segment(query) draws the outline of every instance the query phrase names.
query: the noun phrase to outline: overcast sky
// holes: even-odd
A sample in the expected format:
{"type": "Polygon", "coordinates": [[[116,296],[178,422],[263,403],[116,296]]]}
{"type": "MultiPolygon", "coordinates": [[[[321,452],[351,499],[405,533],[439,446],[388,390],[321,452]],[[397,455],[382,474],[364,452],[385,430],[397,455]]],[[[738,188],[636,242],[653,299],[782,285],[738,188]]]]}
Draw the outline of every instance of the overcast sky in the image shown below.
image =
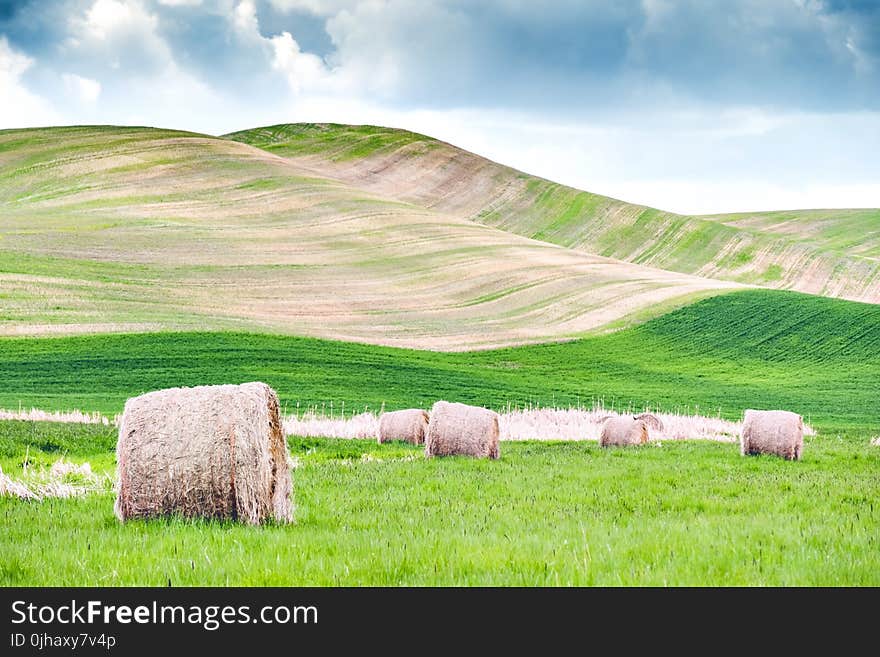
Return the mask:
{"type": "Polygon", "coordinates": [[[592,191],[686,213],[813,207],[880,207],[880,0],[484,0],[0,0],[0,128],[91,123],[154,125],[216,134],[273,123],[311,121],[379,124],[418,130],[535,174],[592,191]]]}

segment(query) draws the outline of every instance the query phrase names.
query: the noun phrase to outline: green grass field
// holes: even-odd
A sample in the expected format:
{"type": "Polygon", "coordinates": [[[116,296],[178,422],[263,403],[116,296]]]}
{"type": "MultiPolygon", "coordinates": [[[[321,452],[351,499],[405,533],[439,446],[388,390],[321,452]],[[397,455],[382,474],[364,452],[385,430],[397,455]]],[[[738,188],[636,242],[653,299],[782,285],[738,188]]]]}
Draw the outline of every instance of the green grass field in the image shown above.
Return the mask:
{"type": "Polygon", "coordinates": [[[737,419],[745,407],[786,408],[800,413],[823,432],[853,433],[866,438],[880,433],[880,408],[876,403],[877,382],[880,377],[880,307],[785,292],[761,290],[735,293],[708,299],[630,329],[572,342],[455,354],[397,349],[302,338],[236,333],[169,333],[30,339],[0,339],[0,407],[97,410],[109,413],[119,412],[126,398],[155,388],[262,380],[275,387],[288,411],[317,404],[335,412],[402,407],[429,407],[436,399],[449,399],[501,408],[507,405],[589,405],[601,399],[606,406],[687,410],[737,419]]]}
{"type": "MultiPolygon", "coordinates": [[[[425,459],[418,448],[402,444],[380,446],[371,441],[290,439],[290,450],[301,463],[294,472],[296,523],[288,526],[245,527],[228,523],[174,519],[120,524],[113,515],[113,493],[36,503],[0,498],[4,529],[0,539],[0,585],[801,585],[880,585],[878,477],[880,450],[836,439],[809,439],[803,461],[794,463],[768,457],[742,458],[735,445],[698,442],[665,443],[660,447],[602,450],[593,443],[503,443],[499,462],[463,458],[425,459]]],[[[73,460],[89,455],[96,466],[112,472],[112,429],[80,427],[81,439],[73,460]]],[[[29,422],[3,422],[0,464],[9,469],[37,429],[29,422]]],[[[59,454],[30,450],[37,462],[48,462],[59,454]]]]}
{"type": "Polygon", "coordinates": [[[880,448],[868,444],[880,431],[880,306],[780,291],[748,289],[716,278],[877,301],[878,210],[802,211],[687,218],[536,179],[422,135],[376,127],[300,124],[238,132],[229,139],[161,130],[105,126],[0,131],[0,334],[0,358],[0,407],[120,412],[126,398],[159,388],[263,380],[278,391],[287,413],[315,406],[334,414],[418,406],[444,399],[494,407],[594,405],[739,417],[745,408],[783,408],[801,413],[814,428],[801,462],[741,457],[736,445],[689,440],[607,452],[590,443],[504,442],[501,460],[425,459],[417,447],[291,436],[297,522],[289,526],[245,527],[227,523],[173,519],[119,524],[113,514],[115,427],[0,421],[0,467],[12,478],[40,472],[62,457],[90,464],[105,479],[85,498],[26,501],[0,496],[0,585],[591,585],[880,585],[880,448]]]}
{"type": "MultiPolygon", "coordinates": [[[[511,403],[569,404],[604,398],[607,403],[720,412],[734,418],[746,407],[784,407],[803,413],[820,432],[807,440],[802,462],[740,457],[737,445],[694,441],[606,451],[591,443],[502,443],[502,459],[493,462],[454,458],[426,460],[418,447],[357,441],[290,438],[289,447],[300,466],[294,471],[296,524],[256,528],[181,519],[118,524],[110,490],[80,498],[33,503],[0,497],[4,529],[0,541],[0,585],[244,585],[879,585],[880,569],[877,528],[880,517],[880,448],[869,446],[869,438],[880,433],[880,413],[874,404],[880,370],[880,307],[782,292],[750,291],[709,299],[628,330],[569,343],[460,354],[410,351],[317,340],[247,334],[145,334],[0,341],[2,403],[118,411],[127,396],[158,387],[263,379],[277,388],[287,406],[334,402],[335,410],[421,405],[442,397],[499,407],[511,403]]],[[[36,470],[63,456],[112,476],[114,469],[114,427],[0,421],[0,466],[10,475],[20,471],[25,457],[36,470]]]]}
{"type": "Polygon", "coordinates": [[[268,151],[286,155],[319,155],[335,161],[345,161],[391,153],[400,148],[413,144],[419,144],[419,155],[438,147],[442,143],[428,136],[408,131],[365,125],[299,123],[295,124],[282,124],[249,130],[238,131],[224,136],[229,139],[253,145],[268,151]]]}

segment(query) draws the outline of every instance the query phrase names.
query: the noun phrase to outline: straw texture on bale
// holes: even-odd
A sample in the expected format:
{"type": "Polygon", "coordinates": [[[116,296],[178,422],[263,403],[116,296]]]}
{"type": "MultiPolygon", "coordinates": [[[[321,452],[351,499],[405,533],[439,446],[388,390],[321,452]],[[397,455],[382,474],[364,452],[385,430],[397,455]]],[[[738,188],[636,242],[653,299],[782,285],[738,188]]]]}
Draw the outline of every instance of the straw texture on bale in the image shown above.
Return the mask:
{"type": "Polygon", "coordinates": [[[638,420],[631,416],[621,416],[607,420],[603,426],[599,441],[600,447],[636,445],[640,445],[648,442],[648,427],[644,420],[638,420]]]}
{"type": "Polygon", "coordinates": [[[126,402],[120,425],[117,449],[118,475],[115,513],[120,520],[178,514],[187,517],[234,519],[249,524],[259,524],[270,519],[285,522],[292,520],[291,495],[292,482],[276,393],[266,384],[256,382],[239,385],[204,386],[161,390],[130,399],[126,402]]]}
{"type": "Polygon", "coordinates": [[[421,409],[408,409],[404,410],[383,413],[379,419],[379,434],[378,443],[382,443],[394,440],[403,440],[412,444],[419,445],[424,443],[429,420],[429,416],[427,412],[421,409]]]}
{"type": "Polygon", "coordinates": [[[664,431],[664,426],[661,420],[655,415],[651,413],[643,413],[634,417],[636,418],[634,419],[643,421],[649,429],[660,432],[664,431]]]}
{"type": "Polygon", "coordinates": [[[425,443],[425,455],[430,456],[465,455],[495,459],[499,458],[499,415],[488,409],[457,403],[438,401],[432,407],[425,443]]]}
{"type": "Polygon", "coordinates": [[[741,434],[741,453],[745,455],[768,454],[779,456],[788,460],[799,460],[802,454],[804,429],[802,417],[795,413],[781,410],[767,411],[748,409],[745,413],[741,434]]]}

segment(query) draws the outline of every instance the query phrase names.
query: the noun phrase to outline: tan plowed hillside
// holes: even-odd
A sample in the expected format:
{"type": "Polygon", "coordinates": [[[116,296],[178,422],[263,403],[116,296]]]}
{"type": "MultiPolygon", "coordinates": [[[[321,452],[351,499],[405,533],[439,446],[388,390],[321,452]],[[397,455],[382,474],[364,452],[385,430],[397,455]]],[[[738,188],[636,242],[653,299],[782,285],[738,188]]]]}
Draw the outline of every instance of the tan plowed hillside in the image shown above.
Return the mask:
{"type": "Polygon", "coordinates": [[[538,241],[476,223],[443,208],[427,209],[318,175],[312,167],[232,140],[151,128],[75,127],[0,131],[0,334],[48,334],[171,329],[248,329],[423,348],[455,350],[562,339],[640,319],[703,296],[736,288],[733,284],[631,264],[538,241]]]}
{"type": "Polygon", "coordinates": [[[333,178],[375,193],[535,239],[638,264],[714,278],[856,300],[880,303],[880,210],[813,210],[706,216],[685,216],[627,203],[567,187],[511,169],[432,138],[405,131],[383,128],[326,124],[290,124],[233,133],[230,138],[255,145],[282,156],[318,175],[333,178]]]}

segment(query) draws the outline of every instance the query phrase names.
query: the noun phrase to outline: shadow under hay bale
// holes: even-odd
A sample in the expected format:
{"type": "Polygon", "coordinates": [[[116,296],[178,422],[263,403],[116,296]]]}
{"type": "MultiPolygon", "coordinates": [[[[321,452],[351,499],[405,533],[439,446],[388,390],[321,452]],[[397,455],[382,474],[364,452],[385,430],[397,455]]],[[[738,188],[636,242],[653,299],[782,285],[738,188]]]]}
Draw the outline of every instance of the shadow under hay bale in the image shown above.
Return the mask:
{"type": "Polygon", "coordinates": [[[802,417],[795,413],[781,410],[765,411],[749,409],[745,411],[740,443],[742,455],[748,455],[769,454],[778,456],[788,460],[799,460],[802,454],[803,446],[804,427],[802,417]]]}
{"type": "Polygon", "coordinates": [[[661,432],[664,432],[664,426],[659,417],[651,413],[642,413],[642,414],[635,416],[635,420],[643,421],[650,430],[661,432]]]}
{"type": "Polygon", "coordinates": [[[250,524],[259,524],[271,519],[288,523],[292,519],[291,494],[292,482],[276,393],[266,384],[256,382],[239,385],[225,385],[167,389],[149,393],[127,400],[121,422],[117,450],[118,474],[115,513],[120,520],[179,514],[186,517],[231,519],[250,524]]]}
{"type": "Polygon", "coordinates": [[[643,420],[638,420],[630,416],[621,416],[608,419],[603,426],[599,441],[599,447],[638,445],[645,444],[648,440],[648,426],[643,420]]]}
{"type": "Polygon", "coordinates": [[[432,407],[425,443],[425,454],[429,457],[437,456],[462,455],[495,459],[499,458],[499,415],[488,409],[457,403],[438,401],[432,407]]]}
{"type": "Polygon", "coordinates": [[[402,440],[415,445],[424,444],[429,420],[429,416],[427,412],[421,409],[409,409],[383,413],[379,419],[379,435],[378,440],[380,444],[394,440],[402,440]]]}

